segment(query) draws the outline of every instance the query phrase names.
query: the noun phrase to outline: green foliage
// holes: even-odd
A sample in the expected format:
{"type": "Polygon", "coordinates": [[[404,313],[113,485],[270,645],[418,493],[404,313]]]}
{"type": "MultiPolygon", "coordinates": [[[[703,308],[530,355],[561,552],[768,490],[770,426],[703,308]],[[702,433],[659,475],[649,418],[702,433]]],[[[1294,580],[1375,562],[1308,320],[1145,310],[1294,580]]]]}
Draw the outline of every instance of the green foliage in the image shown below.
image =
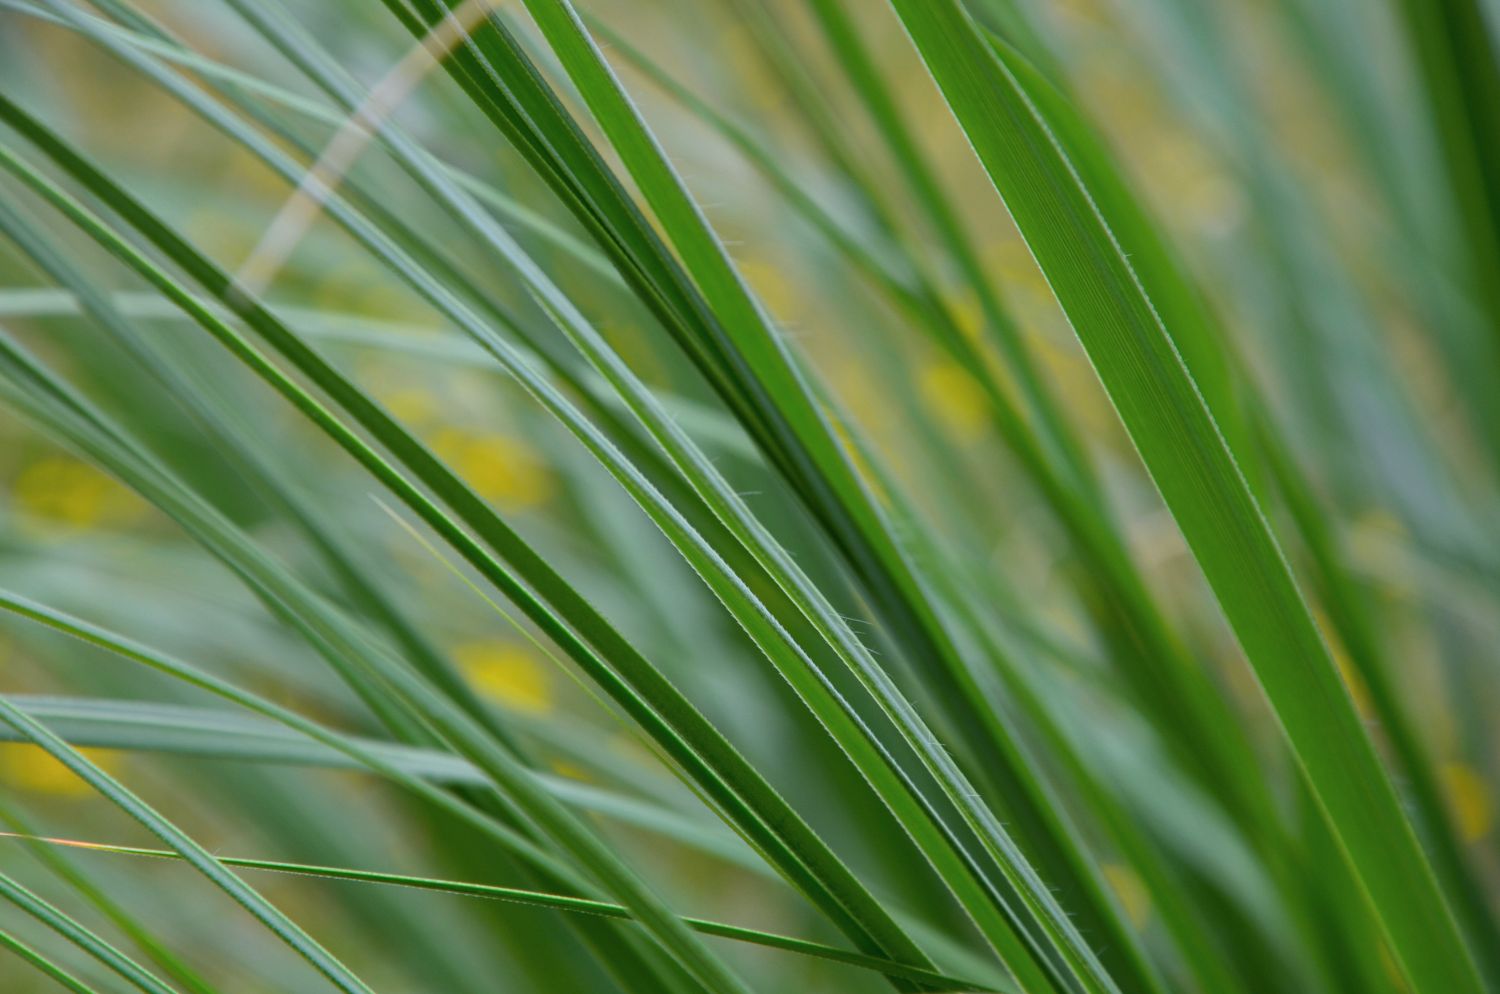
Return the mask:
{"type": "Polygon", "coordinates": [[[1500,989],[1495,813],[1498,544],[1496,115],[1478,92],[1500,75],[1500,23],[1485,3],[1195,0],[650,0],[341,0],[337,3],[0,0],[0,917],[0,977],[7,992],[544,991],[970,990],[1062,994],[1277,991],[1466,994],[1500,989]]]}

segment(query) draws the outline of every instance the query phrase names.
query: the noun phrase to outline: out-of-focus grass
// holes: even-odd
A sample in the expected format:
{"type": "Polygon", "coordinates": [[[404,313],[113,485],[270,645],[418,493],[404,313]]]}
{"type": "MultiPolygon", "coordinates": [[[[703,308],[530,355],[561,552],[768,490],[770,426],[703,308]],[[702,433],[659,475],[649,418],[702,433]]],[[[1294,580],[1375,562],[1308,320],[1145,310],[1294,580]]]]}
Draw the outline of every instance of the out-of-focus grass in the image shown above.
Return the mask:
{"type": "Polygon", "coordinates": [[[597,0],[148,3],[6,0],[0,6],[0,815],[0,985],[7,991],[655,991],[1000,989],[1042,994],[1214,991],[1474,992],[1500,989],[1495,833],[1500,353],[1500,106],[1490,100],[1500,25],[1484,0],[1068,0],[597,0]]]}

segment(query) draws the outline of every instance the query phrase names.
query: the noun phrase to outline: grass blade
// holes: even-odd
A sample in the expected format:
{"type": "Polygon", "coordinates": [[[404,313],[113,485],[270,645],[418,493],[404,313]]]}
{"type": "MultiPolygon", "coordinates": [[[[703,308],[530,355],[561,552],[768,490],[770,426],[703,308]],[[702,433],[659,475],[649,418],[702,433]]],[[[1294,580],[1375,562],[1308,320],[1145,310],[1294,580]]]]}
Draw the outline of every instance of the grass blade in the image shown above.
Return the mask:
{"type": "Polygon", "coordinates": [[[1265,519],[1141,284],[1071,165],[1011,72],[955,0],[895,0],[894,5],[1043,269],[1255,669],[1306,775],[1370,897],[1398,958],[1417,991],[1480,991],[1472,959],[1265,519]]]}
{"type": "MultiPolygon", "coordinates": [[[[584,898],[499,886],[364,870],[235,857],[218,856],[225,865],[251,869],[332,879],[387,885],[506,901],[575,913],[623,919],[631,918],[628,911],[619,905],[584,898]]],[[[935,990],[968,991],[992,991],[985,985],[792,937],[699,918],[683,917],[683,921],[697,932],[845,964],[916,982],[935,990]]],[[[177,853],[170,851],[0,832],[0,836],[94,852],[165,859],[181,859],[177,853]]]]}

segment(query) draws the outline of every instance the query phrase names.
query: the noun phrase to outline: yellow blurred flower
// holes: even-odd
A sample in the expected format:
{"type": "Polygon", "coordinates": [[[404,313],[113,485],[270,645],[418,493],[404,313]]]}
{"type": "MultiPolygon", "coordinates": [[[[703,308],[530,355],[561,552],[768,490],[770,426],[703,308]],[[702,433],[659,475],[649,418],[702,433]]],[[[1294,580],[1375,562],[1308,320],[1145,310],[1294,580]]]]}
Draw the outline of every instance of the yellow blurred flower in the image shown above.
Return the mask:
{"type": "Polygon", "coordinates": [[[453,428],[442,428],[428,439],[433,451],[469,483],[481,497],[513,509],[531,508],[545,502],[553,493],[553,479],[545,462],[533,448],[520,439],[495,433],[477,434],[453,428]]]}
{"type": "Polygon", "coordinates": [[[14,480],[13,497],[18,510],[39,519],[77,529],[126,523],[139,517],[146,505],[137,495],[107,475],[82,461],[67,456],[47,456],[26,466],[14,480]]]}
{"type": "Polygon", "coordinates": [[[889,404],[885,392],[871,378],[854,358],[838,358],[831,363],[828,373],[828,383],[839,404],[848,417],[866,433],[879,432],[889,419],[889,404]]]}
{"type": "Polygon", "coordinates": [[[1443,786],[1463,840],[1472,843],[1487,836],[1494,825],[1494,793],[1489,783],[1471,766],[1461,763],[1447,763],[1442,766],[1440,773],[1443,786]]]}
{"type": "Polygon", "coordinates": [[[405,423],[418,425],[431,422],[439,412],[440,406],[438,398],[429,390],[419,387],[403,387],[384,392],[377,391],[376,396],[392,415],[405,423]]]}
{"type": "Polygon", "coordinates": [[[868,459],[864,450],[858,445],[843,420],[835,412],[825,409],[825,413],[829,418],[833,433],[849,458],[852,468],[877,499],[884,503],[888,503],[888,498],[880,479],[868,459]]]}
{"type": "Polygon", "coordinates": [[[1167,128],[1152,141],[1143,145],[1152,164],[1148,172],[1163,191],[1172,191],[1167,202],[1187,219],[1212,226],[1228,227],[1238,220],[1244,209],[1243,195],[1239,187],[1220,167],[1208,146],[1193,134],[1167,128]]]}
{"type": "Polygon", "coordinates": [[[366,288],[377,283],[379,278],[373,266],[360,259],[327,257],[329,261],[316,273],[311,300],[312,304],[319,309],[335,312],[358,310],[357,304],[366,288]]]}
{"type": "Polygon", "coordinates": [[[1403,969],[1398,962],[1387,943],[1382,941],[1378,948],[1378,957],[1382,970],[1397,991],[1404,992],[1410,989],[1403,969]]]}
{"type": "Polygon", "coordinates": [[[351,303],[353,311],[373,316],[382,321],[411,323],[420,325],[433,323],[436,319],[436,312],[420,298],[400,283],[382,277],[360,289],[351,303]]]}
{"type": "Polygon", "coordinates": [[[648,768],[656,769],[659,765],[659,760],[656,754],[643,743],[641,739],[632,734],[613,734],[610,739],[611,751],[617,755],[648,768]]]}
{"type": "Polygon", "coordinates": [[[1328,618],[1321,610],[1314,608],[1313,612],[1315,619],[1323,633],[1325,642],[1341,676],[1349,692],[1360,718],[1367,723],[1375,721],[1373,707],[1368,689],[1363,678],[1354,666],[1341,641],[1331,635],[1332,628],[1328,618]]]}
{"type": "MultiPolygon", "coordinates": [[[[28,743],[0,743],[0,784],[19,791],[76,800],[94,793],[92,787],[44,750],[28,743]]],[[[119,767],[119,754],[113,751],[101,750],[82,750],[87,757],[106,772],[115,775],[119,767]]]]}
{"type": "Polygon", "coordinates": [[[583,782],[592,781],[594,778],[589,770],[574,762],[559,759],[554,761],[550,764],[554,773],[564,778],[583,782]]]}
{"type": "Polygon", "coordinates": [[[463,644],[454,648],[454,656],[466,677],[479,693],[492,698],[516,710],[531,713],[544,713],[553,709],[554,697],[551,676],[546,663],[532,651],[520,645],[502,640],[489,640],[463,644]]]}
{"type": "Polygon", "coordinates": [[[959,330],[969,341],[976,343],[980,341],[984,323],[984,318],[976,295],[971,291],[965,291],[962,295],[948,302],[948,307],[959,330]]]}
{"type": "Polygon", "coordinates": [[[943,424],[955,433],[961,440],[971,441],[983,435],[989,419],[989,402],[982,389],[972,376],[958,363],[948,359],[931,363],[922,369],[919,375],[919,389],[924,402],[943,424]]]}
{"type": "Polygon", "coordinates": [[[798,314],[801,295],[794,283],[790,281],[778,266],[768,261],[753,258],[739,260],[738,267],[742,277],[773,317],[782,321],[794,319],[798,314]]]}
{"type": "Polygon", "coordinates": [[[1025,242],[1019,239],[1008,239],[991,243],[984,251],[984,263],[999,274],[1003,286],[1051,295],[1045,278],[1025,242]]]}
{"type": "Polygon", "coordinates": [[[331,312],[367,316],[379,322],[409,325],[432,331],[437,330],[437,314],[422,298],[399,282],[391,280],[379,266],[360,256],[330,257],[334,260],[307,274],[314,280],[311,301],[315,307],[331,312]]]}
{"type": "Polygon", "coordinates": [[[1131,924],[1138,930],[1144,927],[1149,917],[1151,906],[1150,896],[1144,884],[1134,870],[1124,864],[1112,863],[1105,863],[1100,868],[1106,882],[1115,895],[1131,924]]]}
{"type": "Polygon", "coordinates": [[[736,21],[727,25],[719,37],[722,58],[728,75],[735,80],[736,88],[741,95],[748,97],[757,111],[772,117],[779,110],[784,98],[783,90],[770,77],[756,41],[749,29],[736,21]]]}
{"type": "Polygon", "coordinates": [[[194,210],[186,217],[183,227],[194,242],[210,255],[222,260],[242,260],[249,255],[255,246],[255,235],[240,216],[218,207],[202,207],[194,210]]]}

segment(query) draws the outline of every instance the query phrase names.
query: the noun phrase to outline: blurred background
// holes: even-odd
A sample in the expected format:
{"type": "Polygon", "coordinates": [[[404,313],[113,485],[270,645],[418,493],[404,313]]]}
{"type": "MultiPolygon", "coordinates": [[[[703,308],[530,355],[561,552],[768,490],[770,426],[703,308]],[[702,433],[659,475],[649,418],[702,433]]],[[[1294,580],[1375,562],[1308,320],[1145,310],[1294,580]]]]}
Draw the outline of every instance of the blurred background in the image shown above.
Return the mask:
{"type": "MultiPolygon", "coordinates": [[[[1118,661],[1136,651],[1101,607],[1097,570],[994,408],[995,387],[1016,397],[1024,431],[1075,439],[1170,641],[1241,726],[1260,782],[1285,825],[1314,817],[1252,674],[1049,289],[896,19],[882,3],[843,3],[961,234],[942,228],[804,0],[583,0],[578,7],[728,251],[799,359],[869,481],[961,617],[966,654],[995,661],[997,708],[1072,819],[1123,918],[1176,990],[1198,988],[1128,841],[1134,839],[1209,921],[1207,943],[1244,983],[1265,990],[1401,990],[1358,911],[1290,912],[1269,845],[1185,769],[1179,742],[1118,661]]],[[[1484,263],[1497,175],[1453,151],[1451,114],[1494,115],[1472,79],[1435,78],[1416,0],[970,0],[971,11],[1066,91],[1127,183],[1211,322],[1180,342],[1276,530],[1384,756],[1394,750],[1381,704],[1395,702],[1477,906],[1494,915],[1500,565],[1496,272],[1484,263]]],[[[163,298],[5,176],[6,225],[31,226],[150,346],[176,392],[15,239],[0,238],[0,329],[150,447],[197,494],[377,642],[374,612],[351,599],[311,533],[328,535],[467,680],[551,786],[682,912],[837,943],[838,935],[687,787],[544,636],[304,419],[163,298]]],[[[686,694],[953,969],[986,970],[967,924],[827,737],[675,549],[588,452],[493,361],[326,213],[315,216],[263,291],[286,322],[427,444],[686,694]]],[[[75,143],[217,263],[234,272],[255,254],[293,185],[181,98],[207,92],[299,163],[323,150],[346,113],[232,3],[0,1],[0,91],[75,143]]],[[[513,884],[516,864],[467,826],[178,682],[21,619],[0,620],[0,687],[216,853],[513,884]]],[[[0,409],[0,586],[159,648],[336,729],[390,741],[382,715],[193,537],[65,437],[14,405],[0,409]]],[[[895,649],[822,528],[552,189],[449,78],[431,73],[398,103],[391,119],[496,217],[664,405],[948,737],[940,700],[895,649]]],[[[254,884],[381,991],[613,991],[611,978],[552,910],[269,873],[254,884]]],[[[116,901],[224,994],[325,989],[294,954],[182,864],[0,841],[0,869],[104,931],[116,901]],[[59,869],[105,896],[86,900],[59,869]]],[[[565,344],[513,266],[431,199],[383,147],[354,161],[343,190],[442,254],[445,276],[516,322],[505,333],[546,369],[565,344]]],[[[13,831],[129,845],[157,844],[107,800],[31,744],[0,743],[0,813],[13,831]]],[[[412,36],[375,0],[278,1],[272,7],[365,90],[412,50],[412,36]]],[[[879,980],[852,968],[731,943],[714,945],[763,990],[868,990],[879,980]]],[[[500,18],[601,150],[600,131],[525,13],[502,4],[500,18]]],[[[0,923],[108,992],[124,985],[8,906],[0,923]]],[[[586,369],[564,385],[613,434],[610,392],[586,369]]],[[[0,960],[0,988],[20,994],[52,988],[10,956],[0,960]]],[[[1480,3],[1475,45],[1495,44],[1498,11],[1480,3]]]]}

